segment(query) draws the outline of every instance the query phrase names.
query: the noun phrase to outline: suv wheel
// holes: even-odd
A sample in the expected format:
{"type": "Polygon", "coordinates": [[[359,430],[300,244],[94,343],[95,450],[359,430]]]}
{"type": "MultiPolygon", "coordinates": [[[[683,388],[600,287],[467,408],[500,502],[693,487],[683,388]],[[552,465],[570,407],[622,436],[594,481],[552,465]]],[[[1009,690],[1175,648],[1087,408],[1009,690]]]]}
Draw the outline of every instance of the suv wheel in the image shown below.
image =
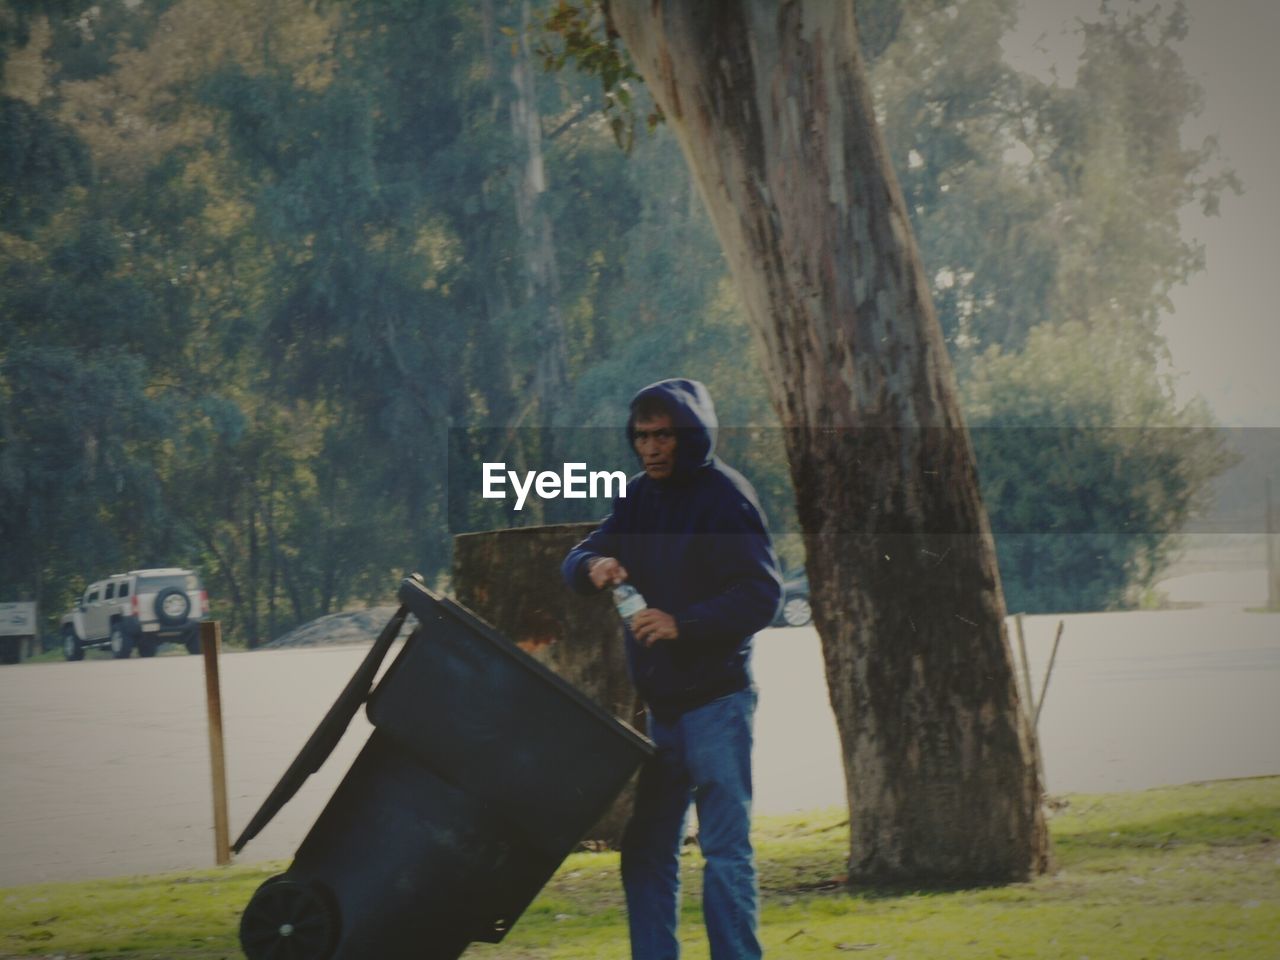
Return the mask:
{"type": "Polygon", "coordinates": [[[201,653],[201,640],[199,628],[190,631],[186,634],[183,641],[188,653],[194,655],[201,653]]]}
{"type": "Polygon", "coordinates": [[[113,656],[117,659],[126,659],[131,655],[134,645],[133,637],[126,631],[121,621],[116,621],[111,625],[110,638],[110,648],[113,656]]]}
{"type": "Polygon", "coordinates": [[[73,628],[65,626],[63,636],[63,648],[64,656],[67,661],[79,661],[84,659],[84,649],[80,640],[76,635],[73,628]]]}
{"type": "Polygon", "coordinates": [[[800,595],[792,595],[786,599],[782,609],[782,617],[787,626],[796,627],[807,625],[812,620],[812,612],[808,597],[800,595]]]}
{"type": "Polygon", "coordinates": [[[170,586],[158,591],[154,603],[156,616],[164,625],[173,625],[180,624],[187,619],[191,611],[191,602],[185,591],[177,587],[170,586]]]}
{"type": "Polygon", "coordinates": [[[152,657],[157,653],[158,641],[148,637],[140,637],[137,641],[137,646],[140,657],[147,658],[152,657]]]}
{"type": "Polygon", "coordinates": [[[5,664],[16,664],[20,662],[21,658],[21,639],[18,637],[5,637],[0,642],[0,660],[5,664]]]}

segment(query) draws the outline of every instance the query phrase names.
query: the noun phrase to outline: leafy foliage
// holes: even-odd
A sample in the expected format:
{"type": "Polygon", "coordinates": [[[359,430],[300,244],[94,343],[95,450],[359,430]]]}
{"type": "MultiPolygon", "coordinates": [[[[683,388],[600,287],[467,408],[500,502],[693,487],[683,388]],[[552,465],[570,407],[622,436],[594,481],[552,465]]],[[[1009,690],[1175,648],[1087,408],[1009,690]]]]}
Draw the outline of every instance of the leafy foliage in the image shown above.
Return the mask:
{"type": "MultiPolygon", "coordinates": [[[[581,426],[618,436],[630,394],[648,381],[679,374],[707,381],[726,425],[724,455],[755,482],[776,530],[794,529],[794,502],[779,435],[713,232],[679,157],[599,6],[556,0],[530,29],[524,4],[282,0],[262,8],[222,0],[25,2],[0,10],[0,64],[11,68],[0,98],[0,532],[0,599],[39,598],[48,628],[87,578],[160,562],[200,567],[229,638],[253,644],[305,619],[382,595],[404,571],[444,574],[451,533],[497,522],[474,497],[451,515],[449,481],[497,454],[526,468],[545,462],[581,426]],[[563,344],[563,377],[548,374],[549,344],[563,344]]],[[[1210,208],[1235,181],[1216,167],[1212,144],[1184,150],[1178,131],[1199,100],[1177,57],[1182,15],[1107,13],[1086,28],[1086,56],[1075,86],[1045,85],[1009,70],[998,46],[1014,15],[1012,0],[877,0],[857,6],[862,38],[895,162],[932,270],[939,311],[980,422],[1095,413],[1194,429],[1153,435],[1202,437],[1203,414],[1173,409],[1149,366],[1160,350],[1152,323],[1171,286],[1200,266],[1199,251],[1177,233],[1176,211],[1191,198],[1210,208]],[[1086,343],[1101,331],[1120,331],[1132,368],[1093,382],[1086,343]]],[[[1194,506],[1216,455],[1198,440],[1124,453],[1124,470],[1109,479],[1079,450],[1074,490],[1092,490],[1101,518],[1142,506],[1131,522],[1164,531],[1194,506]],[[1158,466],[1170,483],[1150,488],[1142,473],[1158,466]]],[[[1064,534],[1046,559],[1001,540],[1006,584],[1032,607],[1114,603],[1160,563],[1160,543],[1066,557],[1064,534]]],[[[987,456],[982,469],[999,518],[1048,508],[1027,498],[1050,461],[1069,459],[1025,443],[987,456]]]]}
{"type": "Polygon", "coordinates": [[[1000,569],[1009,609],[1031,612],[1059,612],[1107,609],[1122,605],[1151,584],[1164,565],[1178,531],[1204,502],[1211,479],[1232,463],[1224,442],[1202,402],[1177,405],[1171,384],[1159,375],[1140,334],[1121,328],[1102,334],[1071,322],[1058,327],[1044,326],[1032,331],[1024,351],[1008,355],[995,346],[977,360],[964,388],[987,508],[996,534],[1000,569]]]}
{"type": "Polygon", "coordinates": [[[89,177],[89,156],[82,143],[62,124],[43,116],[29,104],[12,97],[0,97],[0,222],[10,231],[23,235],[54,211],[63,192],[71,186],[87,184],[89,177]]]}
{"type": "MultiPolygon", "coordinates": [[[[632,66],[601,6],[580,6],[567,0],[558,0],[556,6],[547,13],[541,24],[541,42],[538,49],[545,69],[558,72],[572,61],[580,72],[598,78],[603,102],[601,109],[618,145],[628,152],[633,148],[637,109],[634,88],[642,83],[642,79],[632,66]]],[[[645,120],[647,129],[651,132],[663,121],[661,109],[650,102],[645,120]]]]}

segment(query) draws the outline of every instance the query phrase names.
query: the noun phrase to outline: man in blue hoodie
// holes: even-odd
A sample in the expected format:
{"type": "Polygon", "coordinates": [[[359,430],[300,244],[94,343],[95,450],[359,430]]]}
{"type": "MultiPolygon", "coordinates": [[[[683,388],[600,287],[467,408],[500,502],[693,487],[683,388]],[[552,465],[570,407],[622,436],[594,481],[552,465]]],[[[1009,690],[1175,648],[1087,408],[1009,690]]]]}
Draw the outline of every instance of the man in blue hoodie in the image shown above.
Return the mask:
{"type": "Polygon", "coordinates": [[[690,802],[696,804],[704,869],[703,908],[712,960],[755,960],[762,955],[756,932],[758,907],[754,857],[750,839],[752,723],[756,699],[749,666],[753,634],[771,623],[782,591],[777,561],[756,496],[748,480],[713,456],[717,420],[706,386],[696,381],[671,378],[642,389],[632,401],[626,434],[643,465],[600,527],[570,551],[561,568],[565,579],[577,592],[589,593],[627,582],[645,598],[648,606],[632,617],[625,632],[630,675],[647,707],[649,733],[658,748],[655,758],[641,770],[633,815],[622,842],[622,870],[634,960],[676,960],[678,955],[679,852],[690,802]]]}

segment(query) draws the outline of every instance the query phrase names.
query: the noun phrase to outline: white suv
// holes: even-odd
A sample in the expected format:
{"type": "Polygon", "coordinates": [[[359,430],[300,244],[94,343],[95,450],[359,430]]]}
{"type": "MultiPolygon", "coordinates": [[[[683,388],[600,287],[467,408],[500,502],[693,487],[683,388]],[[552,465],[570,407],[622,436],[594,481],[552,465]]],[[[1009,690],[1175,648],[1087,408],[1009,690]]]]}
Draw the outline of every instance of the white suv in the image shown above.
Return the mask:
{"type": "Polygon", "coordinates": [[[62,618],[63,651],[67,660],[82,660],[88,647],[108,647],[116,658],[128,658],[136,647],[141,657],[152,657],[162,641],[182,642],[190,654],[200,651],[199,622],[209,614],[208,597],[194,571],[176,568],[156,568],[117,574],[89,585],[76,607],[62,618]]]}

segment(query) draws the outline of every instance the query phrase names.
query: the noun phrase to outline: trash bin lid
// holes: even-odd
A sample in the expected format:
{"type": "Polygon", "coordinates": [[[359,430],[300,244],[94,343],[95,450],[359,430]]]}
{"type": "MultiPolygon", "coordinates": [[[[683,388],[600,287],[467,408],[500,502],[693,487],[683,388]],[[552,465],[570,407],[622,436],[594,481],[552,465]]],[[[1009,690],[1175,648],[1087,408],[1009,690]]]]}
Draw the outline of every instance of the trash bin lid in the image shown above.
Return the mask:
{"type": "MultiPolygon", "coordinates": [[[[524,651],[498,630],[473,611],[451,599],[435,593],[419,579],[410,578],[403,580],[397,598],[429,629],[424,630],[429,643],[431,623],[444,615],[459,624],[476,639],[487,641],[486,646],[507,662],[537,678],[536,683],[549,685],[589,714],[596,721],[646,756],[655,752],[651,741],[622,719],[617,717],[577,687],[524,651]]],[[[390,671],[382,683],[391,679],[390,671]]]]}

